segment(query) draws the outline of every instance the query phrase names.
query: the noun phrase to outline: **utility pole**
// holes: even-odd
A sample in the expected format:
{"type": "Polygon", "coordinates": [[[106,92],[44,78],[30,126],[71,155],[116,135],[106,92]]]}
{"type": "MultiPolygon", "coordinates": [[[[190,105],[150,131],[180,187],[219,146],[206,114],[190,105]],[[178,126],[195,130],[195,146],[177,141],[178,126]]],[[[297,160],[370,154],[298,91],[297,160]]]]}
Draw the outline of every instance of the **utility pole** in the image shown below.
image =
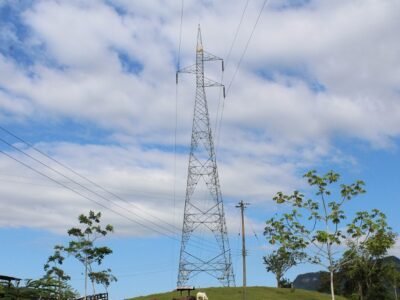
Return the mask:
{"type": "Polygon", "coordinates": [[[241,212],[242,235],[242,248],[243,268],[243,300],[246,300],[246,284],[247,286],[246,279],[246,255],[245,236],[244,214],[244,210],[246,209],[249,204],[250,203],[244,203],[242,199],[237,206],[235,207],[240,208],[241,212]]]}

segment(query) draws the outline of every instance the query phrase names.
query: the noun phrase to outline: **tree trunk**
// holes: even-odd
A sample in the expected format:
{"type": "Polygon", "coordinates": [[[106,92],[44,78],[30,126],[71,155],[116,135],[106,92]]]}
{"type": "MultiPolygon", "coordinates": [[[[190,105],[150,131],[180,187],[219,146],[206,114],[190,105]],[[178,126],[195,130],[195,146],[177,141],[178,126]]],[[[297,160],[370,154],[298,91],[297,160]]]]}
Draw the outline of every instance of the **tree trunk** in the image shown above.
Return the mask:
{"type": "Polygon", "coordinates": [[[358,299],[363,300],[364,298],[363,293],[362,282],[358,282],[359,296],[361,297],[358,299]]]}
{"type": "MultiPolygon", "coordinates": [[[[94,279],[90,278],[92,287],[92,294],[94,295],[96,294],[95,285],[94,279]]],[[[90,275],[93,272],[92,265],[90,264],[88,264],[88,269],[90,275]]]]}
{"type": "Polygon", "coordinates": [[[94,281],[92,279],[91,284],[92,282],[93,295],[95,295],[96,294],[94,281]]]}
{"type": "Polygon", "coordinates": [[[276,274],[277,288],[280,288],[281,286],[281,278],[282,276],[278,273],[276,274]]]}
{"type": "Polygon", "coordinates": [[[330,281],[331,295],[331,299],[334,300],[335,300],[334,284],[334,274],[332,268],[330,271],[330,281]]]}
{"type": "Polygon", "coordinates": [[[85,300],[87,299],[87,283],[88,273],[88,269],[87,254],[85,254],[85,300]]]}
{"type": "Polygon", "coordinates": [[[397,287],[395,284],[394,288],[395,300],[398,300],[397,287]]]}
{"type": "Polygon", "coordinates": [[[61,279],[59,276],[58,281],[58,292],[57,299],[60,300],[61,298],[61,279]]]}

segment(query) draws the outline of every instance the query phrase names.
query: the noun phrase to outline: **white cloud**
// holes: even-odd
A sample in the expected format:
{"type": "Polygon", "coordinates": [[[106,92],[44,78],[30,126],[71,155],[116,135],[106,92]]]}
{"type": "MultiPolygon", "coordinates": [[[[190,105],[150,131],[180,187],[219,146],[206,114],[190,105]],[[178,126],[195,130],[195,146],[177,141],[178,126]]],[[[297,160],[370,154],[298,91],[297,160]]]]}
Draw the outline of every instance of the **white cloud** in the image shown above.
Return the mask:
{"type": "Polygon", "coordinates": [[[396,242],[396,243],[393,248],[392,247],[389,251],[389,255],[393,255],[397,257],[400,257],[400,241],[398,238],[396,242]]]}
{"type": "MultiPolygon", "coordinates": [[[[263,206],[279,190],[287,191],[302,186],[297,173],[322,161],[350,162],[353,167],[357,162],[336,148],[332,141],[337,136],[365,141],[376,147],[389,147],[400,132],[400,105],[397,100],[400,81],[397,29],[400,21],[397,15],[399,3],[393,0],[381,1],[367,0],[341,1],[313,1],[301,7],[278,9],[278,1],[273,1],[265,11],[226,101],[221,133],[216,142],[222,188],[225,199],[232,202],[244,197],[263,206]],[[326,89],[317,91],[310,86],[310,81],[322,84],[326,89]]],[[[0,53],[0,115],[11,115],[13,120],[34,119],[43,122],[65,118],[88,123],[111,131],[107,140],[127,146],[106,145],[102,146],[58,142],[37,144],[43,149],[108,188],[117,191],[147,211],[153,211],[158,217],[172,222],[174,218],[171,206],[174,170],[172,148],[174,141],[175,111],[175,59],[178,45],[180,17],[180,3],[160,1],[114,1],[116,8],[99,1],[64,1],[38,1],[21,15],[31,32],[30,42],[43,46],[43,55],[49,58],[50,65],[38,60],[26,69],[0,53]],[[118,50],[143,67],[139,72],[127,73],[118,56],[118,50]]],[[[72,222],[77,214],[90,207],[89,201],[56,187],[34,186],[24,190],[16,183],[0,188],[14,214],[2,214],[3,225],[44,227],[57,230],[72,222]],[[70,207],[69,201],[79,204],[77,209],[70,207]]],[[[220,56],[226,55],[243,8],[242,1],[212,2],[187,1],[185,5],[181,60],[183,65],[193,63],[197,24],[201,21],[205,48],[220,56]]],[[[193,78],[181,76],[179,85],[177,146],[189,146],[194,97],[193,78]]],[[[225,74],[226,84],[230,81],[261,4],[255,1],[250,4],[225,74]]],[[[187,154],[179,153],[177,159],[177,206],[181,207],[186,184],[187,154]]],[[[208,91],[212,123],[217,109],[218,90],[208,91]]],[[[27,173],[3,157],[0,163],[17,177],[27,173]]],[[[133,229],[118,217],[109,215],[108,219],[118,223],[125,232],[144,234],[137,228],[133,229]]],[[[210,66],[210,77],[218,79],[220,75],[217,67],[210,66]]]]}
{"type": "MultiPolygon", "coordinates": [[[[6,200],[2,202],[2,226],[27,226],[45,228],[59,232],[65,231],[66,226],[74,223],[77,215],[90,209],[101,210],[106,214],[106,219],[115,224],[120,234],[134,234],[152,233],[127,219],[133,219],[162,232],[164,225],[160,219],[179,227],[181,222],[186,183],[187,155],[182,153],[177,156],[176,178],[174,179],[174,171],[173,154],[155,150],[144,150],[139,147],[132,146],[125,148],[114,146],[80,145],[65,143],[57,143],[47,144],[43,143],[36,146],[44,152],[51,153],[52,157],[59,160],[112,193],[106,192],[98,186],[87,181],[38,153],[33,150],[21,148],[27,153],[52,168],[52,170],[16,151],[5,152],[55,180],[61,184],[50,180],[4,156],[0,160],[2,170],[10,170],[0,175],[0,180],[7,183],[0,188],[1,193],[6,200]],[[125,219],[118,215],[103,208],[96,203],[110,207],[126,217],[125,219]],[[176,197],[175,202],[173,195],[174,180],[176,181],[176,197]],[[66,186],[76,191],[67,190],[66,186]]],[[[277,189],[284,189],[289,183],[288,178],[293,181],[289,163],[286,169],[271,165],[266,169],[260,166],[251,165],[251,161],[240,161],[233,163],[220,163],[220,171],[227,211],[229,212],[239,198],[249,197],[266,203],[277,189]],[[251,172],[239,172],[248,167],[251,172]],[[269,181],[277,183],[271,185],[269,181]]]]}
{"type": "MultiPolygon", "coordinates": [[[[284,139],[301,141],[342,134],[386,145],[390,139],[398,134],[398,109],[396,88],[400,78],[391,67],[397,64],[397,56],[389,54],[399,47],[396,37],[395,2],[389,1],[378,5],[376,1],[350,2],[339,1],[334,5],[317,2],[302,9],[267,10],[249,49],[239,77],[234,82],[232,95],[227,102],[226,122],[232,122],[237,127],[249,126],[284,139]],[[275,74],[275,82],[267,82],[253,73],[263,67],[268,71],[278,66],[280,70],[303,67],[317,80],[326,86],[327,92],[315,93],[299,78],[294,79],[283,74],[275,74]],[[377,43],[371,34],[381,42],[375,47],[377,43]]],[[[102,126],[121,129],[142,136],[165,134],[164,128],[172,132],[174,113],[173,56],[176,46],[179,6],[166,8],[161,12],[155,4],[142,5],[119,3],[126,6],[127,14],[121,16],[111,7],[99,2],[81,3],[77,1],[65,3],[47,1],[36,4],[32,10],[24,13],[25,22],[30,25],[50,56],[65,69],[51,69],[39,65],[34,68],[38,79],[32,80],[8,62],[11,75],[2,79],[2,83],[15,93],[21,94],[49,112],[64,116],[88,119],[102,126]],[[115,48],[124,51],[143,64],[143,71],[136,75],[123,73],[115,48]]],[[[219,5],[205,6],[198,10],[198,5],[189,3],[186,12],[182,56],[192,60],[196,23],[191,16],[202,11],[211,11],[205,18],[204,38],[206,45],[222,47],[221,36],[227,36],[223,27],[219,30],[217,14],[223,11],[219,5]]],[[[191,112],[191,90],[185,87],[191,83],[185,80],[180,87],[185,89],[180,112],[191,112]]],[[[225,17],[226,22],[234,23],[242,7],[238,4],[225,17]]],[[[247,35],[242,33],[235,49],[233,60],[238,58],[247,35]]],[[[183,128],[189,129],[191,113],[183,116],[183,128]]],[[[250,7],[247,18],[251,18],[257,11],[255,7],[250,7]]],[[[246,22],[243,31],[251,30],[251,25],[246,22]]],[[[232,62],[228,75],[232,73],[234,66],[232,62]]]]}

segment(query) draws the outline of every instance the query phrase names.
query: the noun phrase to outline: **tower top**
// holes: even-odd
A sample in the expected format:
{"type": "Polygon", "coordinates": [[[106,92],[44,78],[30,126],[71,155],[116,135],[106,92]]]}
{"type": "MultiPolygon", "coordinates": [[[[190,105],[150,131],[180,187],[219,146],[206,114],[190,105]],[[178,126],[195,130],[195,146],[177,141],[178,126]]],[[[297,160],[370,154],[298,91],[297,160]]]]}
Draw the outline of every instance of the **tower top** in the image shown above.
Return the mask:
{"type": "Polygon", "coordinates": [[[198,26],[197,44],[197,46],[196,51],[198,52],[203,51],[202,37],[201,34],[200,23],[198,26]]]}

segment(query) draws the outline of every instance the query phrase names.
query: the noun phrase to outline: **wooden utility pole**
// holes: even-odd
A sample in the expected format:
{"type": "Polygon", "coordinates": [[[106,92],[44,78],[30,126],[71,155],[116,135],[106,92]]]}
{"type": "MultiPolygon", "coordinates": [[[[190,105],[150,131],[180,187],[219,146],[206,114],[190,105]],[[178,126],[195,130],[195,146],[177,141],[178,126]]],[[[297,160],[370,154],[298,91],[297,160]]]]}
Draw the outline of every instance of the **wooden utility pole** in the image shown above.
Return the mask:
{"type": "Polygon", "coordinates": [[[247,252],[246,254],[245,238],[245,234],[244,215],[244,209],[250,204],[248,203],[244,203],[242,199],[236,207],[241,209],[242,238],[242,248],[243,268],[243,300],[246,300],[246,284],[247,286],[246,279],[246,258],[247,252]]]}

